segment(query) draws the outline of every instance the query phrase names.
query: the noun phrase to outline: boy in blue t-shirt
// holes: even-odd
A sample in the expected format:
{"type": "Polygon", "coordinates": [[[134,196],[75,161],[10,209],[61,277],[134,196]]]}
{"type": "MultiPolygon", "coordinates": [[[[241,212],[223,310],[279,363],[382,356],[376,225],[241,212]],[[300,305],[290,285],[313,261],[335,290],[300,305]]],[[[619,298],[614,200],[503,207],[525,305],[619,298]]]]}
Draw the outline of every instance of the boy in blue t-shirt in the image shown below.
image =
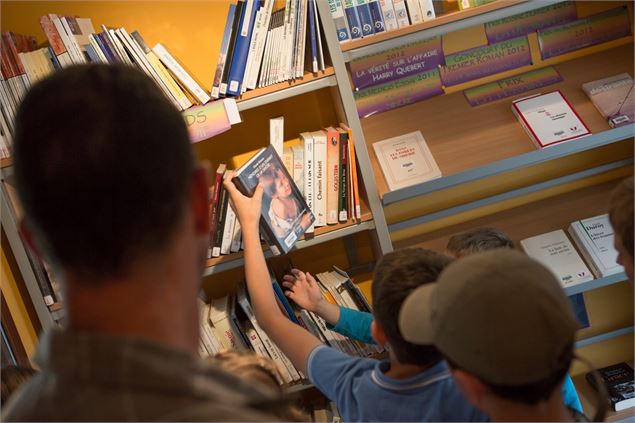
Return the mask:
{"type": "MultiPolygon", "coordinates": [[[[232,173],[226,177],[224,184],[230,195],[241,225],[243,236],[246,280],[256,318],[263,329],[299,370],[308,376],[310,380],[323,394],[336,403],[344,421],[486,421],[487,417],[467,402],[451,378],[447,365],[436,348],[428,345],[416,345],[403,340],[398,327],[398,317],[401,306],[407,295],[423,284],[434,282],[451,259],[441,254],[422,249],[408,249],[387,254],[378,262],[373,279],[373,294],[375,299],[374,318],[370,330],[376,342],[381,345],[390,344],[390,359],[385,361],[349,356],[325,345],[308,331],[292,322],[280,311],[274,295],[260,242],[259,227],[262,193],[262,187],[257,188],[252,198],[244,197],[232,183],[232,173]]],[[[305,287],[316,287],[317,283],[311,275],[294,269],[294,277],[286,279],[290,290],[289,296],[293,298],[293,290],[306,291],[305,287]]]]}
{"type": "MultiPolygon", "coordinates": [[[[319,287],[308,284],[296,284],[294,276],[286,276],[283,285],[288,288],[296,287],[293,291],[289,291],[289,297],[300,306],[321,316],[327,323],[330,329],[348,337],[370,344],[375,343],[371,333],[371,327],[373,320],[372,314],[338,306],[327,301],[323,296],[319,287]]],[[[492,228],[477,228],[477,229],[452,236],[449,240],[445,250],[448,254],[457,258],[463,257],[474,253],[497,249],[514,249],[514,243],[506,234],[499,230],[492,228]]],[[[574,385],[568,373],[564,377],[562,389],[563,398],[566,405],[582,413],[583,409],[574,385]]]]}

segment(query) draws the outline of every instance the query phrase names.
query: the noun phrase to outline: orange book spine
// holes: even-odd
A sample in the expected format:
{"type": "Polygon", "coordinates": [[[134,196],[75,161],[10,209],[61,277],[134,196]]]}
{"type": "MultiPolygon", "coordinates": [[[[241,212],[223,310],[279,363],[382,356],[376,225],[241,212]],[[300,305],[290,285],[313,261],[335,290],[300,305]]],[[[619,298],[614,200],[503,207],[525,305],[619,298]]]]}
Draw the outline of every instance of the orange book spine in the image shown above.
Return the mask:
{"type": "Polygon", "coordinates": [[[351,176],[351,189],[350,193],[352,205],[351,216],[358,220],[361,220],[361,207],[358,181],[357,164],[355,150],[355,144],[353,134],[351,128],[344,124],[340,124],[342,128],[348,131],[349,139],[349,152],[350,156],[349,167],[349,172],[351,176]]]}

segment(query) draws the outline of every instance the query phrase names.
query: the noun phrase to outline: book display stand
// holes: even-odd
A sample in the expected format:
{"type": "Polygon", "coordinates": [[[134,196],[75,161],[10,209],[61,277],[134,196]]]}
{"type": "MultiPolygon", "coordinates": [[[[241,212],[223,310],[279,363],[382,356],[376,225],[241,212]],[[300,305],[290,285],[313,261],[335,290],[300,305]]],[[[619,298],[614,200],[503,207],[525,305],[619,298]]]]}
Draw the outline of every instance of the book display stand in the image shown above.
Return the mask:
{"type": "MultiPolygon", "coordinates": [[[[621,179],[633,175],[633,123],[612,128],[582,89],[583,84],[626,72],[633,78],[633,2],[623,1],[574,1],[578,21],[621,7],[626,8],[630,21],[630,35],[598,41],[556,54],[548,53],[540,30],[525,33],[529,62],[443,86],[441,91],[425,99],[411,102],[406,99],[390,109],[364,117],[350,71],[351,63],[385,51],[401,56],[409,54],[405,46],[439,36],[446,62],[454,55],[487,45],[486,24],[521,14],[533,14],[540,20],[540,9],[561,3],[555,0],[501,0],[440,15],[420,23],[340,43],[327,1],[317,1],[326,70],[315,73],[306,70],[305,77],[248,91],[236,99],[242,122],[223,133],[194,145],[199,158],[235,167],[234,158],[269,145],[269,118],[285,116],[284,140],[290,140],[307,131],[314,131],[343,122],[352,129],[358,166],[362,219],[316,228],[314,233],[299,240],[289,254],[295,266],[317,274],[334,266],[346,269],[367,296],[373,262],[394,249],[417,246],[443,251],[450,235],[486,225],[507,232],[518,246],[519,240],[567,227],[574,221],[606,213],[611,192],[621,179]],[[527,135],[511,109],[511,101],[527,96],[559,90],[592,133],[588,136],[539,149],[527,135]],[[421,133],[441,173],[441,177],[390,191],[372,144],[417,131],[421,133]],[[472,106],[464,91],[553,66],[561,80],[472,106]]],[[[188,2],[117,2],[116,13],[108,9],[107,2],[68,2],[47,3],[1,2],[2,30],[35,35],[40,43],[45,41],[37,19],[47,13],[90,16],[96,26],[114,24],[140,31],[151,45],[161,41],[208,91],[210,87],[223,34],[224,21],[230,1],[188,2]]],[[[585,294],[591,326],[579,332],[577,352],[599,367],[633,359],[633,287],[622,273],[566,287],[566,295],[585,294]]],[[[63,310],[51,311],[44,302],[37,278],[17,229],[18,216],[6,188],[11,184],[11,158],[0,162],[3,183],[0,215],[4,233],[17,263],[32,302],[42,328],[50,327],[63,317],[63,310]]],[[[233,293],[243,277],[243,257],[241,252],[208,259],[203,285],[207,298],[216,298],[233,293]]],[[[570,371],[577,382],[586,369],[574,366],[570,371]]],[[[294,391],[308,385],[295,385],[294,391]]]]}

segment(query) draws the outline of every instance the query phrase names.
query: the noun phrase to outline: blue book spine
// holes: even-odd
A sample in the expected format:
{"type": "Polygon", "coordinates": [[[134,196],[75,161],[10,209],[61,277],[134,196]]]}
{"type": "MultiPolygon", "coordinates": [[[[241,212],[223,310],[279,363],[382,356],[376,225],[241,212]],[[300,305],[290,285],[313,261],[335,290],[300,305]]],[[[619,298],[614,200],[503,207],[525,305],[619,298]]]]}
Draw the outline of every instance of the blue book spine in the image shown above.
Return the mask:
{"type": "Polygon", "coordinates": [[[48,47],[48,53],[47,55],[53,65],[53,67],[57,70],[61,69],[62,68],[57,57],[51,47],[48,47]]]}
{"type": "Polygon", "coordinates": [[[308,0],[308,7],[309,29],[309,33],[311,45],[311,54],[312,72],[316,73],[318,70],[318,61],[317,54],[318,56],[317,47],[315,13],[315,7],[314,0],[308,0]]]}
{"type": "Polygon", "coordinates": [[[220,86],[226,59],[232,31],[232,26],[236,10],[236,5],[232,4],[229,7],[224,33],[219,54],[219,58],[212,85],[211,96],[214,98],[219,98],[220,94],[220,86]]]}
{"type": "Polygon", "coordinates": [[[276,281],[272,281],[272,285],[275,293],[278,300],[282,305],[286,312],[286,313],[291,321],[299,325],[300,323],[283,291],[279,285],[276,281]]]}
{"type": "Polygon", "coordinates": [[[338,41],[341,42],[349,40],[351,38],[349,33],[343,6],[342,5],[342,0],[328,0],[329,8],[331,14],[335,24],[338,41]]]}
{"type": "Polygon", "coordinates": [[[582,328],[586,328],[590,326],[589,318],[587,312],[586,306],[583,294],[581,293],[569,297],[577,319],[579,322],[582,328]]]}
{"type": "Polygon", "coordinates": [[[362,37],[362,30],[360,20],[358,14],[357,8],[353,4],[353,0],[344,0],[344,9],[347,21],[349,26],[351,38],[353,39],[357,39],[362,37]]]}
{"type": "Polygon", "coordinates": [[[112,46],[108,37],[104,32],[96,34],[95,38],[99,46],[106,57],[110,63],[116,63],[121,61],[119,57],[113,50],[112,46]]]}
{"type": "Polygon", "coordinates": [[[253,27],[254,27],[255,16],[257,12],[257,5],[255,0],[247,0],[246,11],[242,14],[239,26],[239,31],[237,35],[233,58],[230,69],[228,81],[227,94],[237,96],[240,94],[240,88],[243,80],[253,27]]]}
{"type": "Polygon", "coordinates": [[[385,28],[383,14],[378,0],[368,0],[368,6],[370,10],[371,16],[373,23],[373,28],[375,33],[385,32],[385,28]]]}
{"type": "Polygon", "coordinates": [[[365,0],[357,0],[357,5],[356,7],[359,18],[361,25],[362,32],[362,36],[366,37],[374,34],[373,20],[372,19],[369,5],[367,4],[365,0]]]}
{"type": "Polygon", "coordinates": [[[102,62],[100,58],[97,54],[92,45],[88,44],[84,46],[86,53],[88,56],[91,63],[102,63],[102,62]]]}

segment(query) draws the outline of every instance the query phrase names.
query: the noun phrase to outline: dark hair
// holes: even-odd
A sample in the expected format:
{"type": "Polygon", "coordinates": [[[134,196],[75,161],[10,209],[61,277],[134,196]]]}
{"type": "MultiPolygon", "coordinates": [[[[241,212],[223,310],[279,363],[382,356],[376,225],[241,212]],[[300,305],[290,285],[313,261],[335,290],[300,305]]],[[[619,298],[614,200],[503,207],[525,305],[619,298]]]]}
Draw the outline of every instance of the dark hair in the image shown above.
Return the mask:
{"type": "Polygon", "coordinates": [[[194,158],[184,119],[149,77],[130,67],[106,65],[84,65],[65,68],[33,86],[22,103],[17,113],[14,150],[16,186],[25,214],[26,221],[35,233],[38,245],[61,265],[85,276],[96,277],[121,276],[134,259],[162,249],[172,235],[183,214],[194,164],[194,158]]]}
{"type": "MultiPolygon", "coordinates": [[[[564,378],[570,367],[573,358],[574,350],[574,343],[572,341],[566,345],[557,361],[560,365],[546,378],[539,381],[527,384],[512,386],[492,383],[474,374],[472,374],[488,387],[493,394],[504,399],[529,405],[535,405],[540,402],[545,401],[551,396],[556,388],[562,383],[564,378]]],[[[446,357],[446,360],[452,369],[461,369],[471,374],[469,370],[463,369],[446,357]]]]}
{"type": "Polygon", "coordinates": [[[5,404],[14,391],[16,391],[22,384],[30,379],[34,375],[38,372],[32,368],[28,367],[10,365],[2,368],[0,372],[1,380],[1,392],[0,403],[5,404]]]}
{"type": "Polygon", "coordinates": [[[433,345],[418,345],[405,341],[398,326],[399,311],[404,301],[413,290],[424,284],[434,282],[452,259],[442,254],[421,248],[410,248],[391,252],[382,257],[375,267],[372,285],[373,305],[373,316],[382,327],[391,348],[398,360],[402,363],[425,365],[438,362],[442,359],[439,352],[433,345]]]}
{"type": "Polygon", "coordinates": [[[447,251],[458,257],[460,257],[475,253],[501,248],[505,248],[514,249],[514,242],[503,232],[494,228],[478,228],[473,230],[454,235],[450,238],[446,247],[447,251]]]}
{"type": "Polygon", "coordinates": [[[625,249],[630,255],[631,260],[634,256],[634,235],[633,231],[634,209],[634,182],[633,177],[628,177],[619,184],[613,191],[610,201],[610,208],[609,213],[610,221],[615,233],[619,236],[622,244],[625,249]]]}

